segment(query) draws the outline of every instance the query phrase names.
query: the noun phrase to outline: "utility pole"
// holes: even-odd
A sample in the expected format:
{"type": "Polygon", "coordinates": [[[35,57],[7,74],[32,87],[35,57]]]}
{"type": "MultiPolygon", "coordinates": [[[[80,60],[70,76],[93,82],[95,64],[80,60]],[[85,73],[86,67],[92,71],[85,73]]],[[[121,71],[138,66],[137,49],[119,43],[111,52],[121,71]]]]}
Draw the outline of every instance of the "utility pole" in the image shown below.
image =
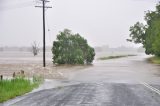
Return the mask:
{"type": "Polygon", "coordinates": [[[42,6],[36,6],[34,7],[38,7],[43,9],[43,67],[46,67],[46,53],[45,55],[46,50],[46,46],[45,33],[45,9],[48,8],[53,8],[49,6],[44,5],[48,2],[49,2],[51,1],[43,0],[39,0],[42,2],[42,6]]]}

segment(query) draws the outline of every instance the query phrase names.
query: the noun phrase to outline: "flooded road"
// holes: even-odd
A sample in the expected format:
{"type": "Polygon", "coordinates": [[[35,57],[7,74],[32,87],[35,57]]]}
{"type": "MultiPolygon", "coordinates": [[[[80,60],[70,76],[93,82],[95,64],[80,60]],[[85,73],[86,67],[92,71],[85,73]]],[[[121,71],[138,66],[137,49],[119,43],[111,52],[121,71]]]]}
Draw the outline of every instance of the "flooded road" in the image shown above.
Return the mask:
{"type": "Polygon", "coordinates": [[[125,58],[115,59],[103,61],[96,61],[93,66],[84,70],[78,72],[72,76],[70,76],[70,80],[72,80],[82,82],[102,82],[125,83],[139,83],[136,81],[142,81],[153,84],[160,84],[160,66],[158,65],[152,64],[147,61],[147,57],[149,57],[144,55],[141,55],[132,57],[125,58]]]}
{"type": "Polygon", "coordinates": [[[9,101],[1,105],[8,106],[159,106],[160,102],[160,66],[158,65],[148,63],[146,60],[148,56],[144,55],[138,55],[138,56],[123,58],[109,60],[101,61],[95,61],[93,66],[88,67],[74,72],[63,73],[64,79],[50,80],[46,80],[44,84],[40,86],[40,88],[31,93],[25,95],[9,101]]]}

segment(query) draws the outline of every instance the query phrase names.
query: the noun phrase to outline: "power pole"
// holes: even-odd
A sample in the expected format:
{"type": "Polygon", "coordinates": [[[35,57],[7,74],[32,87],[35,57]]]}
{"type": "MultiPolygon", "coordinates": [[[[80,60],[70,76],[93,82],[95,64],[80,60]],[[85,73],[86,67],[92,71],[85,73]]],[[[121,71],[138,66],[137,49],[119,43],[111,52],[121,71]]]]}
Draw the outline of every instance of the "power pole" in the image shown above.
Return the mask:
{"type": "Polygon", "coordinates": [[[48,8],[53,8],[49,6],[44,5],[48,2],[49,2],[51,1],[43,0],[39,0],[42,2],[42,6],[36,6],[34,7],[38,7],[43,9],[43,67],[46,67],[46,53],[45,55],[46,50],[46,46],[45,33],[45,9],[48,8]]]}

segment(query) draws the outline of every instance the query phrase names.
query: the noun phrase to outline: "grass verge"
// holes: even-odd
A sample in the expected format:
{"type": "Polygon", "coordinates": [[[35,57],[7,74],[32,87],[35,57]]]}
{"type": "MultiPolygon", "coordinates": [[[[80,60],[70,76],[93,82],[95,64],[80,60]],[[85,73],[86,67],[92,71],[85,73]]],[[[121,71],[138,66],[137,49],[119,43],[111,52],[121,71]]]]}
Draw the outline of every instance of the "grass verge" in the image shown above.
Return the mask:
{"type": "Polygon", "coordinates": [[[97,59],[100,60],[104,60],[113,59],[126,57],[133,56],[137,56],[135,55],[119,55],[117,56],[113,56],[101,57],[97,59]]]}
{"type": "Polygon", "coordinates": [[[38,87],[42,80],[39,78],[35,77],[35,78],[32,79],[34,80],[30,80],[23,78],[18,78],[10,79],[0,80],[0,103],[1,103],[10,99],[14,98],[14,97],[22,95],[31,91],[35,88],[38,87]]]}
{"type": "Polygon", "coordinates": [[[160,57],[155,56],[150,58],[149,57],[148,61],[155,64],[160,64],[160,57]]]}

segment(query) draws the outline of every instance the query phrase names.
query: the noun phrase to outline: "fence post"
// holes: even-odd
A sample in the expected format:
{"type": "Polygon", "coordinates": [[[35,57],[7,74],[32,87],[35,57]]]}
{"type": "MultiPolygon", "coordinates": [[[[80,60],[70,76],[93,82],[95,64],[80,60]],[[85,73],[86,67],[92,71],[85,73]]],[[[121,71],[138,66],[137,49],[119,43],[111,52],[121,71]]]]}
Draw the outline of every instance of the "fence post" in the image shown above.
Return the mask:
{"type": "Polygon", "coordinates": [[[0,80],[3,80],[3,75],[0,75],[0,80]]]}

